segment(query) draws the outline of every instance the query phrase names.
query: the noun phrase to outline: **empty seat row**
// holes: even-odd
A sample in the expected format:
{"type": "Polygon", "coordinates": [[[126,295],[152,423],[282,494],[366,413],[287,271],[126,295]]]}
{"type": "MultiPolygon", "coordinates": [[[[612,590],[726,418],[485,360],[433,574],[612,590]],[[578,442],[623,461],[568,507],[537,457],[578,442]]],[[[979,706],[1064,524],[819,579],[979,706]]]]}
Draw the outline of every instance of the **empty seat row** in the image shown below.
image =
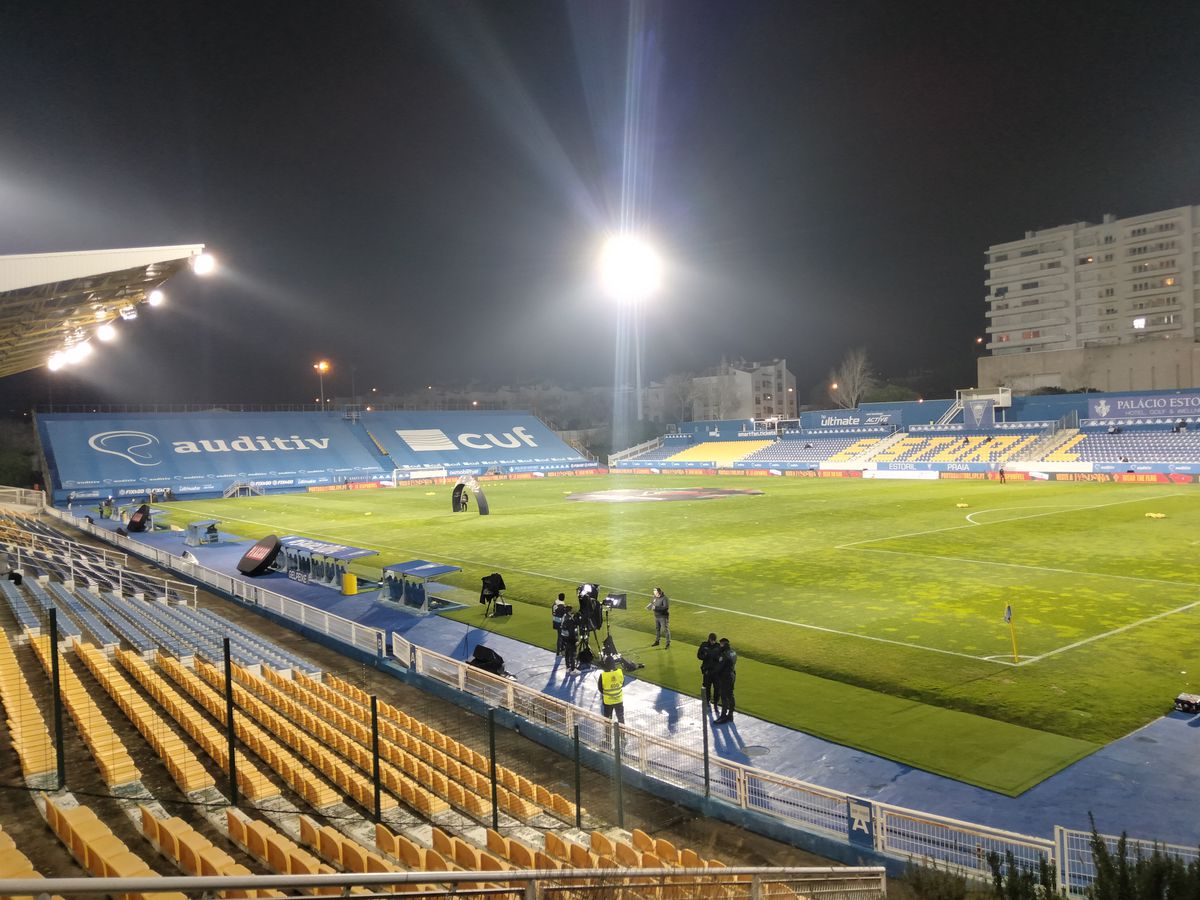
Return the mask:
{"type": "MultiPolygon", "coordinates": [[[[235,665],[232,670],[237,681],[235,696],[242,696],[241,691],[248,690],[269,709],[279,711],[290,720],[290,724],[326,746],[331,747],[365,773],[371,771],[373,765],[370,747],[370,733],[348,720],[332,724],[274,688],[264,680],[235,665]]],[[[453,803],[446,778],[426,769],[422,772],[416,760],[406,759],[385,741],[380,741],[380,757],[385,761],[380,768],[381,782],[407,805],[426,815],[446,809],[449,800],[453,803]]],[[[201,664],[197,668],[212,685],[223,684],[223,675],[212,667],[201,664]]],[[[269,669],[263,669],[268,676],[276,675],[269,669]]],[[[459,807],[468,809],[465,798],[459,807]]],[[[490,817],[490,803],[487,812],[490,817]]]]}
{"type": "MultiPolygon", "coordinates": [[[[87,689],[69,665],[59,665],[60,694],[66,707],[98,767],[105,782],[110,788],[140,780],[141,775],[124,744],[87,689]]],[[[52,650],[49,636],[31,638],[31,644],[47,676],[52,672],[52,650]]]]}
{"type": "MultiPolygon", "coordinates": [[[[490,760],[482,754],[386,703],[377,703],[381,735],[459,781],[484,794],[490,794],[490,760]]],[[[496,765],[497,779],[501,787],[499,798],[502,808],[519,818],[528,819],[541,810],[549,811],[569,822],[576,819],[576,809],[573,801],[536,783],[504,766],[496,765]]],[[[326,673],[323,683],[299,674],[294,675],[295,683],[352,715],[369,720],[369,713],[364,704],[370,697],[344,680],[326,673]]]]}
{"type": "Polygon", "coordinates": [[[130,721],[151,745],[181,789],[186,793],[213,787],[215,781],[188,745],[175,734],[162,716],[135,690],[133,686],[112,664],[102,651],[93,646],[75,641],[75,651],[84,661],[90,672],[105,689],[130,721]]]}
{"type": "MultiPolygon", "coordinates": [[[[59,806],[52,798],[46,798],[46,816],[51,828],[84,869],[95,877],[140,878],[160,877],[143,860],[132,852],[90,808],[82,806],[71,807],[59,806]]],[[[158,900],[184,900],[185,894],[156,892],[124,895],[133,898],[154,898],[158,900]]]]}
{"type": "Polygon", "coordinates": [[[30,860],[16,846],[11,836],[0,829],[0,879],[26,879],[30,878],[39,879],[43,877],[34,867],[30,860]]]}
{"type": "Polygon", "coordinates": [[[50,594],[37,581],[31,581],[26,585],[33,598],[33,604],[40,617],[48,623],[50,610],[54,609],[56,613],[56,625],[60,639],[82,636],[82,631],[71,619],[64,606],[60,606],[50,594]]]}
{"type": "MultiPolygon", "coordinates": [[[[461,771],[458,762],[400,730],[394,723],[380,720],[380,756],[398,767],[418,784],[462,811],[479,819],[491,819],[490,779],[471,770],[461,771]]],[[[282,709],[312,732],[330,741],[348,757],[367,759],[371,738],[370,726],[354,714],[343,712],[317,695],[310,686],[318,683],[299,673],[291,680],[267,671],[266,676],[273,684],[268,686],[263,679],[249,679],[256,685],[255,690],[274,707],[282,709]]],[[[501,810],[523,819],[529,819],[542,811],[534,803],[517,796],[507,786],[497,792],[497,801],[501,810]]],[[[353,711],[362,716],[363,709],[354,704],[353,711]]]]}
{"type": "MultiPolygon", "coordinates": [[[[239,876],[252,874],[249,869],[235,861],[231,856],[178,817],[159,819],[146,806],[139,805],[142,833],[159,852],[176,863],[181,871],[190,876],[239,876]]],[[[282,892],[268,889],[260,890],[237,889],[218,892],[219,896],[226,898],[277,898],[285,896],[282,892]]]]}
{"type": "Polygon", "coordinates": [[[768,446],[776,441],[770,440],[708,441],[686,448],[666,458],[673,461],[710,462],[717,466],[726,466],[768,446]]]}
{"type": "Polygon", "coordinates": [[[82,598],[84,602],[95,614],[101,618],[126,642],[140,652],[148,652],[156,647],[156,642],[135,622],[129,619],[121,608],[116,608],[101,596],[85,592],[82,598]]]}
{"type": "MultiPolygon", "coordinates": [[[[234,701],[247,715],[293,750],[299,753],[305,760],[366,809],[374,809],[374,783],[362,774],[362,765],[357,769],[329,750],[327,745],[307,734],[255,697],[242,686],[235,684],[233,688],[234,701]]],[[[223,674],[218,674],[214,666],[197,661],[197,673],[211,684],[223,682],[223,674]]],[[[393,794],[381,791],[381,809],[395,808],[398,802],[393,794]]],[[[369,759],[365,770],[370,771],[369,759]]]]}
{"type": "Polygon", "coordinates": [[[246,644],[249,650],[259,652],[269,658],[277,668],[295,668],[305,672],[314,673],[319,671],[314,664],[278,646],[272,642],[211,610],[199,607],[182,607],[180,611],[205,623],[220,634],[238,638],[246,644]]]}
{"type": "MultiPolygon", "coordinates": [[[[170,685],[140,656],[130,651],[117,651],[116,658],[130,675],[146,690],[218,767],[222,772],[229,773],[229,752],[227,736],[170,685]]],[[[247,760],[236,766],[238,788],[245,796],[256,801],[279,795],[279,789],[261,769],[247,760]]]]}
{"type": "MultiPolygon", "coordinates": [[[[262,760],[291,788],[315,808],[320,808],[341,802],[341,795],[327,783],[312,774],[299,758],[283,746],[272,736],[243,713],[235,713],[235,730],[237,738],[262,760]]],[[[159,654],[158,663],[172,680],[217,719],[223,719],[225,714],[225,698],[178,661],[159,654]]]]}
{"type": "MultiPolygon", "coordinates": [[[[344,835],[328,824],[319,826],[311,818],[301,815],[299,819],[301,844],[314,851],[327,862],[346,871],[356,873],[399,872],[400,868],[379,854],[344,835]]],[[[379,888],[390,893],[393,886],[379,888]]]]}
{"type": "MultiPolygon", "coordinates": [[[[335,870],[303,849],[265,821],[252,819],[238,809],[232,807],[226,810],[226,816],[230,839],[236,844],[275,873],[285,875],[333,874],[335,870]]],[[[340,886],[313,889],[316,894],[340,894],[345,893],[340,886]]]]}
{"type": "Polygon", "coordinates": [[[0,590],[4,595],[9,607],[20,626],[33,634],[41,633],[42,625],[41,620],[33,610],[20,588],[6,578],[0,581],[0,590]]]}
{"type": "Polygon", "coordinates": [[[118,636],[86,606],[78,596],[61,584],[51,582],[48,586],[50,590],[57,598],[60,608],[65,607],[72,618],[90,633],[91,637],[98,643],[105,646],[114,645],[119,645],[120,641],[118,636]]]}
{"type": "Polygon", "coordinates": [[[53,771],[57,769],[57,758],[49,737],[50,732],[19,665],[15,654],[6,634],[0,629],[0,700],[3,704],[11,743],[18,756],[24,776],[29,777],[53,771]]]}

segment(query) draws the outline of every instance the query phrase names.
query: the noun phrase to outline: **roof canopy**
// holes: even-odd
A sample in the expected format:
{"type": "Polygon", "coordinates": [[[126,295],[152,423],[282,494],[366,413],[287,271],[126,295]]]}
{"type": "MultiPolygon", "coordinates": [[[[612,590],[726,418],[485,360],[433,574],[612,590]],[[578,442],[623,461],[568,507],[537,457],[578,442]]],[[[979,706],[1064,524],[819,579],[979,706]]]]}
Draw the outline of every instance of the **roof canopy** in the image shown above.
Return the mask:
{"type": "Polygon", "coordinates": [[[113,320],[144,302],[152,291],[188,265],[191,259],[204,251],[204,244],[0,256],[0,377],[44,366],[52,354],[88,340],[97,326],[113,320]]]}

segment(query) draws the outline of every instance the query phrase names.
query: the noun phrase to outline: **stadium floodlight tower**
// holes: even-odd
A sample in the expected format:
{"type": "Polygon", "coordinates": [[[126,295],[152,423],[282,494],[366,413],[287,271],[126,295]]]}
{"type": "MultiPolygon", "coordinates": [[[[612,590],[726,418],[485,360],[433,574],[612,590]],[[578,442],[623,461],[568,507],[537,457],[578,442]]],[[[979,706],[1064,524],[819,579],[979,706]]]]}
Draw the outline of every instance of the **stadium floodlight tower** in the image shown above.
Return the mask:
{"type": "Polygon", "coordinates": [[[637,421],[643,420],[642,373],[642,307],[662,288],[663,264],[660,255],[648,241],[634,233],[622,232],[610,236],[603,246],[600,257],[600,277],[605,293],[620,305],[621,320],[618,331],[617,380],[615,387],[619,392],[624,373],[621,349],[627,338],[623,326],[627,325],[632,334],[635,380],[637,421]]]}
{"type": "Polygon", "coordinates": [[[320,360],[312,365],[319,377],[320,397],[320,409],[324,411],[325,405],[325,397],[323,383],[324,376],[330,369],[330,363],[326,360],[320,360]]]}

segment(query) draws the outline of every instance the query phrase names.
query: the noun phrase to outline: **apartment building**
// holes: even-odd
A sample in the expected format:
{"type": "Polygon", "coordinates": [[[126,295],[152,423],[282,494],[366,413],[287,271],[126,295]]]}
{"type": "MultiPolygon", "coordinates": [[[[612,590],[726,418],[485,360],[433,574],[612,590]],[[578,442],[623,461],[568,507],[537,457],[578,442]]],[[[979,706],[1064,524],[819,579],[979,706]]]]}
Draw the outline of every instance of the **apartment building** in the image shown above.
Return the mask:
{"type": "Polygon", "coordinates": [[[1028,232],[1022,239],[989,247],[986,258],[988,356],[979,358],[977,384],[981,387],[1007,386],[1017,391],[1048,387],[1124,390],[1190,388],[1200,383],[1200,276],[1200,249],[1197,245],[1200,207],[1189,206],[1122,219],[1107,214],[1099,225],[1085,222],[1028,232]]]}

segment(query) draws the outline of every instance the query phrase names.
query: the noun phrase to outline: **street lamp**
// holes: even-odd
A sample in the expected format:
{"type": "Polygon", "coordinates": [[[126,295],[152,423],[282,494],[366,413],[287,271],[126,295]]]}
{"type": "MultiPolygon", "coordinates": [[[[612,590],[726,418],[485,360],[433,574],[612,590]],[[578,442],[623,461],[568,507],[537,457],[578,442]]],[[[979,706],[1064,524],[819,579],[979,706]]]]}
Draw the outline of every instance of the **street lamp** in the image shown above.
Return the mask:
{"type": "Polygon", "coordinates": [[[321,360],[313,364],[313,368],[318,372],[320,389],[320,407],[323,411],[325,403],[325,397],[323,384],[324,374],[330,370],[330,363],[325,360],[321,360]]]}

